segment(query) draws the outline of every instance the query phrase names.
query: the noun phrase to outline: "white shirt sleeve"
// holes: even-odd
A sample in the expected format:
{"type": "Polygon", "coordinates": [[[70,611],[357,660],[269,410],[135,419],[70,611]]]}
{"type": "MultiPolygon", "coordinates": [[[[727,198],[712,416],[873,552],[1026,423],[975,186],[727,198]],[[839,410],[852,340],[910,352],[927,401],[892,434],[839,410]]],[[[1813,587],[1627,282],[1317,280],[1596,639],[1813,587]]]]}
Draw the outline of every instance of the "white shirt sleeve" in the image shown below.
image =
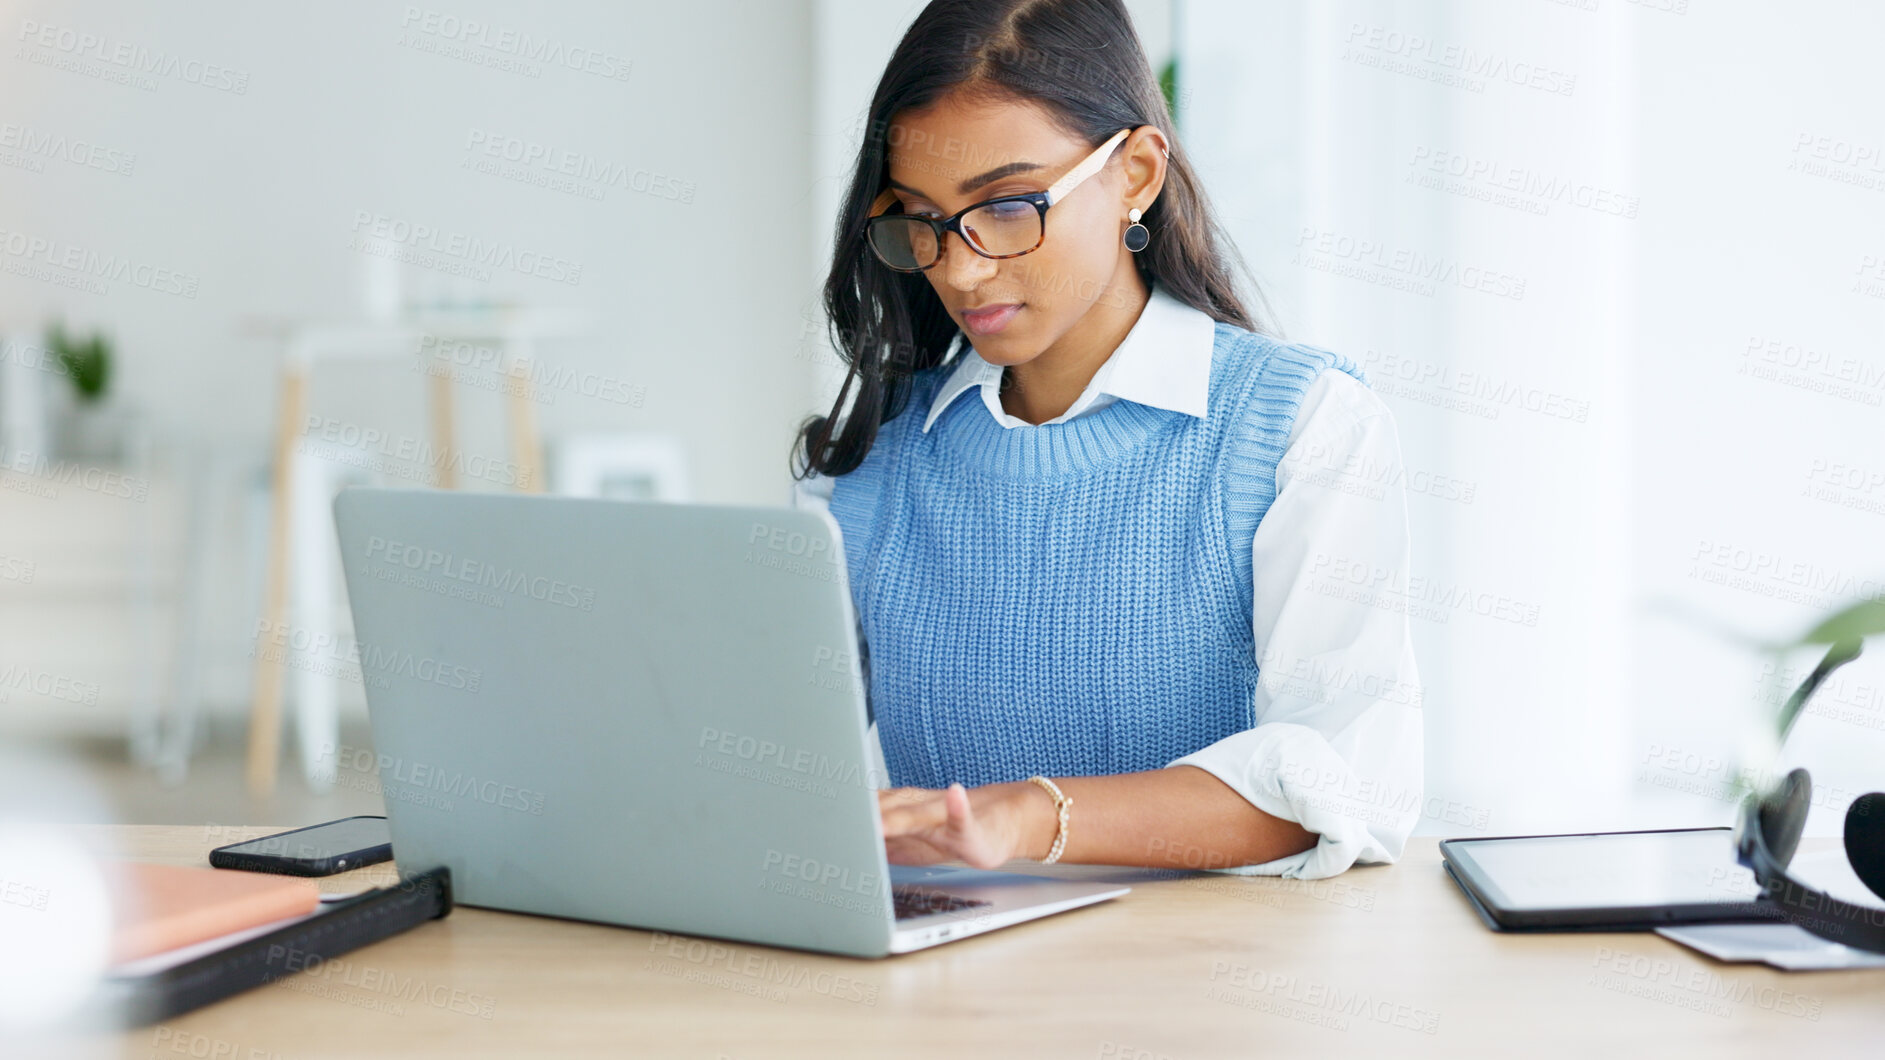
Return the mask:
{"type": "Polygon", "coordinates": [[[1253,542],[1253,628],[1260,673],[1254,700],[1255,726],[1173,761],[1206,769],[1267,814],[1295,822],[1320,837],[1312,849],[1263,864],[1231,867],[1220,871],[1308,878],[1331,877],[1358,862],[1395,862],[1420,815],[1423,778],[1422,696],[1404,600],[1408,583],[1409,547],[1403,465],[1393,418],[1378,396],[1347,374],[1330,368],[1320,373],[1306,394],[1278,469],[1276,498],[1256,529],[1253,542]]]}
{"type": "MultiPolygon", "coordinates": [[[[835,482],[833,478],[815,473],[793,483],[791,506],[796,508],[829,512],[829,503],[835,482]]],[[[867,732],[868,776],[878,788],[889,787],[888,773],[874,716],[867,732]]],[[[864,675],[864,690],[868,701],[869,692],[868,647],[860,621],[856,627],[857,656],[864,675]]],[[[843,555],[841,538],[838,544],[839,555],[843,555]]]]}

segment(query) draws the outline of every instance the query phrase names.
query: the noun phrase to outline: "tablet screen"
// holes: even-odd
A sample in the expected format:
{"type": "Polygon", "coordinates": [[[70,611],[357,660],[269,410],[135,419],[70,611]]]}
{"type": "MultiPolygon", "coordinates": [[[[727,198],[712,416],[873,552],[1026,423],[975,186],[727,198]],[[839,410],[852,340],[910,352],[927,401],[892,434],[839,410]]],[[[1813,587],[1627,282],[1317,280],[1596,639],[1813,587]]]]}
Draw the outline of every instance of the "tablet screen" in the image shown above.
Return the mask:
{"type": "Polygon", "coordinates": [[[1716,829],[1472,840],[1448,844],[1448,855],[1497,908],[1517,912],[1575,909],[1620,909],[1749,902],[1759,891],[1751,871],[1736,863],[1731,829],[1716,829]]]}

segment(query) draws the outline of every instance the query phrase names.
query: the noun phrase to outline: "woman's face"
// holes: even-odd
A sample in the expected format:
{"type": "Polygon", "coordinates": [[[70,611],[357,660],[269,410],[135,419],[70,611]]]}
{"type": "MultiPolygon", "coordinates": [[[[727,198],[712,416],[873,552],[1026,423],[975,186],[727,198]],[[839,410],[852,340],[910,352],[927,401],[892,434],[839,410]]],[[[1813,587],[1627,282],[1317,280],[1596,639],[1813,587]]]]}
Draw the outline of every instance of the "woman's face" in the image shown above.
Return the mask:
{"type": "MultiPolygon", "coordinates": [[[[1043,243],[1029,254],[1000,260],[977,255],[952,232],[945,239],[940,260],[924,274],[950,315],[983,359],[1003,367],[1031,361],[1076,330],[1096,303],[1117,312],[1126,305],[1135,317],[1144,290],[1122,241],[1129,208],[1148,208],[1163,178],[1162,138],[1156,129],[1145,129],[1124,141],[1112,162],[1046,211],[1043,243]]],[[[1093,151],[1093,146],[1068,133],[1034,103],[960,92],[947,95],[929,106],[895,114],[889,130],[889,180],[904,213],[946,218],[970,205],[1001,196],[1043,191],[1093,151]]]]}

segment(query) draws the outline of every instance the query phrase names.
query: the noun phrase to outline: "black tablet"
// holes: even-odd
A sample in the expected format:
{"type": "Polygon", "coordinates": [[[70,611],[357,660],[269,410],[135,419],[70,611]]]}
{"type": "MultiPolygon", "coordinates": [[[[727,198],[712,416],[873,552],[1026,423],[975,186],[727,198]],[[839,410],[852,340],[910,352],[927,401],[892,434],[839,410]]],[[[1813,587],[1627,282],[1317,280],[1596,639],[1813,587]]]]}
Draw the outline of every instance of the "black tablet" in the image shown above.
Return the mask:
{"type": "Polygon", "coordinates": [[[1491,927],[1500,930],[1644,930],[1669,924],[1774,919],[1774,909],[1754,902],[1759,889],[1750,871],[1736,862],[1731,829],[1725,827],[1653,831],[1452,839],[1439,844],[1448,871],[1491,927]]]}

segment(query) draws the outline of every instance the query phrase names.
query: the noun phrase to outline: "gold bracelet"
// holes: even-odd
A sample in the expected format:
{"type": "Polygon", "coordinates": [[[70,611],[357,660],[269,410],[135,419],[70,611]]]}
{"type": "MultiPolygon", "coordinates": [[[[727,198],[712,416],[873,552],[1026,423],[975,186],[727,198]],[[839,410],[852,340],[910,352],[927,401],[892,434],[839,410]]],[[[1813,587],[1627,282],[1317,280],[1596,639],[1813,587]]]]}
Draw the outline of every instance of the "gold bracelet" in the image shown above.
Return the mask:
{"type": "Polygon", "coordinates": [[[1070,827],[1070,812],[1073,801],[1071,797],[1065,795],[1053,780],[1040,775],[1030,776],[1030,781],[1044,788],[1054,800],[1058,819],[1058,825],[1056,837],[1048,853],[1041,863],[1048,864],[1056,862],[1063,852],[1070,827]]]}

